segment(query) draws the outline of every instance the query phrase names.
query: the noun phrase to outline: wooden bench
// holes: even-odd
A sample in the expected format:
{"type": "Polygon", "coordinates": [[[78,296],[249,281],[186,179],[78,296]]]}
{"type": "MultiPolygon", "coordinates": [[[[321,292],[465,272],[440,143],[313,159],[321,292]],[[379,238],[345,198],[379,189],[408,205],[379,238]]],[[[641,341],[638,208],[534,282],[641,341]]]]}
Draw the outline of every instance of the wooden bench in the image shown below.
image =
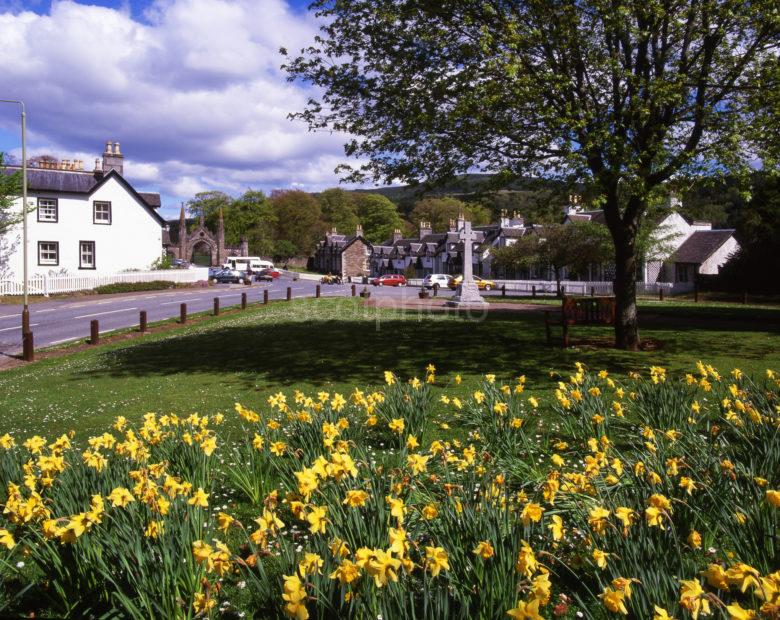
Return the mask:
{"type": "Polygon", "coordinates": [[[564,296],[562,301],[561,316],[552,318],[550,311],[545,311],[545,322],[548,345],[551,340],[551,325],[558,325],[562,327],[563,342],[562,346],[565,348],[569,346],[569,325],[614,325],[616,312],[615,297],[599,296],[584,297],[564,296]]]}

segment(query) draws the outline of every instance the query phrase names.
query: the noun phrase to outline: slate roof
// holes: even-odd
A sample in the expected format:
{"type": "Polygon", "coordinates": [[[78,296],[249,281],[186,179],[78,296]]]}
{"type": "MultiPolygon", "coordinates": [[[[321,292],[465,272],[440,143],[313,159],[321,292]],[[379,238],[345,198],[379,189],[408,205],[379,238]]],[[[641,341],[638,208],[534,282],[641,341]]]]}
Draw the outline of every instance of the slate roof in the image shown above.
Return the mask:
{"type": "Polygon", "coordinates": [[[702,264],[724,244],[727,240],[733,236],[734,229],[721,229],[719,230],[709,230],[695,231],[676,251],[671,258],[671,262],[684,263],[702,264]]]}
{"type": "Polygon", "coordinates": [[[581,221],[590,221],[598,223],[605,223],[605,217],[602,210],[594,210],[592,211],[583,211],[576,213],[569,214],[566,216],[569,220],[574,222],[581,221]]]}
{"type": "MultiPolygon", "coordinates": [[[[37,192],[43,192],[77,194],[91,194],[112,176],[116,176],[128,189],[130,193],[138,197],[144,204],[152,209],[158,209],[161,205],[159,193],[138,192],[120,175],[113,170],[106,174],[84,171],[56,170],[33,168],[27,168],[28,191],[32,193],[37,192]]],[[[5,174],[10,175],[20,170],[20,166],[7,166],[3,169],[5,174]]],[[[155,218],[162,222],[160,217],[154,212],[155,218]]]]}

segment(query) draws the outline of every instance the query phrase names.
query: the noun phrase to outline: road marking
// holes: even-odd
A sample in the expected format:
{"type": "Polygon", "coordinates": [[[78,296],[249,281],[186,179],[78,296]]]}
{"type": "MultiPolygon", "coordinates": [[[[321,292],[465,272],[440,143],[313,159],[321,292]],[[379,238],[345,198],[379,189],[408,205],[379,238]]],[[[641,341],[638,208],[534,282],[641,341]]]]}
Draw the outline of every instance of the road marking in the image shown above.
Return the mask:
{"type": "Polygon", "coordinates": [[[21,316],[21,314],[14,314],[10,315],[6,315],[0,316],[0,319],[15,318],[17,318],[21,316]]]}
{"type": "Polygon", "coordinates": [[[75,319],[88,318],[103,315],[122,312],[128,311],[137,310],[137,307],[130,308],[120,309],[114,310],[77,316],[73,318],[75,319]]]}
{"type": "Polygon", "coordinates": [[[55,345],[75,340],[83,339],[80,337],[70,337],[72,338],[68,338],[51,342],[49,345],[55,345]]]}
{"type": "Polygon", "coordinates": [[[55,311],[58,309],[56,308],[48,308],[50,309],[45,309],[36,311],[35,314],[50,312],[55,311]]]}
{"type": "MultiPolygon", "coordinates": [[[[0,333],[1,332],[9,331],[17,329],[21,329],[21,325],[17,326],[5,328],[0,329],[0,333]]],[[[36,324],[30,324],[30,327],[34,327],[40,324],[34,323],[36,324]]]]}

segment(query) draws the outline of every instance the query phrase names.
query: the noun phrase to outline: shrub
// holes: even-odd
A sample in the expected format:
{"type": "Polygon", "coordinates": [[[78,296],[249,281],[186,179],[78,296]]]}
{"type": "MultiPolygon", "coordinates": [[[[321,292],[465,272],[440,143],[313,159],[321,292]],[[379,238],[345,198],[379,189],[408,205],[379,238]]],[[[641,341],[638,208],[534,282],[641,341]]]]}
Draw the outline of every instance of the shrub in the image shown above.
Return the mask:
{"type": "Polygon", "coordinates": [[[117,283],[99,286],[94,289],[95,294],[106,294],[121,293],[160,290],[176,288],[181,286],[174,282],[170,281],[155,280],[146,282],[133,282],[117,283]]]}

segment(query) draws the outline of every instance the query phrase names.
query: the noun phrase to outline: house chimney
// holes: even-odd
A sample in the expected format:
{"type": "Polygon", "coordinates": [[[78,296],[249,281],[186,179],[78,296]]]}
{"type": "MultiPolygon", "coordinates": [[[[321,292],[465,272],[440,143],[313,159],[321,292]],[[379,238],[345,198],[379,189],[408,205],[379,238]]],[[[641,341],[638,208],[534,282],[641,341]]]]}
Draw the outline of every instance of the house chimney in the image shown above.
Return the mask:
{"type": "Polygon", "coordinates": [[[363,229],[361,224],[359,222],[356,227],[355,236],[358,237],[362,237],[363,235],[363,229]]]}
{"type": "Polygon", "coordinates": [[[578,213],[582,210],[581,200],[581,196],[576,194],[570,194],[569,197],[569,203],[564,209],[564,215],[570,215],[578,213]]]}
{"type": "Polygon", "coordinates": [[[500,215],[500,228],[507,228],[510,226],[510,222],[507,211],[506,209],[502,209],[500,215]]]}
{"type": "Polygon", "coordinates": [[[98,173],[102,174],[102,166],[100,158],[95,158],[94,170],[93,171],[94,173],[98,173]]]}
{"type": "Polygon", "coordinates": [[[107,141],[105,151],[103,154],[103,163],[102,168],[104,173],[107,174],[114,169],[118,174],[123,175],[123,156],[120,151],[118,142],[114,145],[111,141],[107,141]]]}
{"type": "Polygon", "coordinates": [[[430,222],[422,221],[419,224],[419,239],[423,239],[426,236],[432,234],[432,230],[430,222]]]}
{"type": "Polygon", "coordinates": [[[458,231],[464,228],[465,222],[465,214],[461,212],[458,216],[456,224],[456,231],[458,231]]]}
{"type": "Polygon", "coordinates": [[[670,193],[667,198],[666,205],[667,209],[674,210],[678,209],[683,205],[679,197],[673,193],[670,193]]]}
{"type": "Polygon", "coordinates": [[[449,232],[455,232],[457,231],[456,227],[456,223],[455,219],[450,219],[449,222],[449,232]]]}
{"type": "Polygon", "coordinates": [[[395,243],[402,239],[402,234],[400,229],[396,228],[393,232],[393,238],[392,236],[393,243],[395,243]]]}

